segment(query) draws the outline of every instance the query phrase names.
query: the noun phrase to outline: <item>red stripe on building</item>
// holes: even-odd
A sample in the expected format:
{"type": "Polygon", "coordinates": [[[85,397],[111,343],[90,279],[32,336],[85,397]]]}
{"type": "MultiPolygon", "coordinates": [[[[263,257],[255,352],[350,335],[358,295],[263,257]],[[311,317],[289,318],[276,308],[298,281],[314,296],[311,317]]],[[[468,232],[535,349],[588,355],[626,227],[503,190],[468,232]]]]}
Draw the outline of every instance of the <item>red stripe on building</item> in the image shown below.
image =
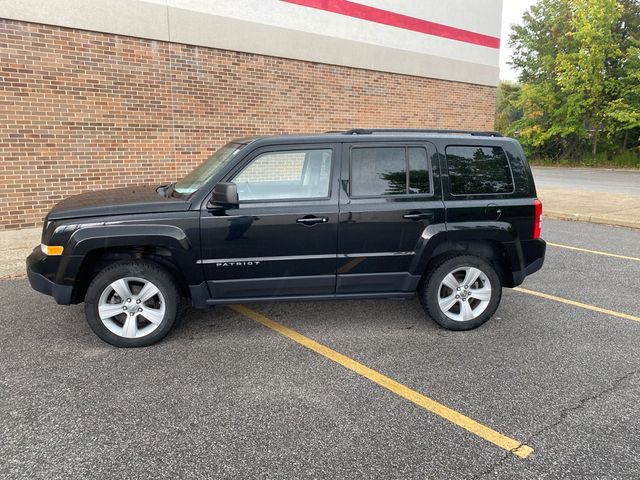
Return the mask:
{"type": "Polygon", "coordinates": [[[497,49],[500,44],[500,38],[482,34],[421,19],[345,0],[281,0],[288,3],[309,7],[377,23],[426,34],[497,49]]]}

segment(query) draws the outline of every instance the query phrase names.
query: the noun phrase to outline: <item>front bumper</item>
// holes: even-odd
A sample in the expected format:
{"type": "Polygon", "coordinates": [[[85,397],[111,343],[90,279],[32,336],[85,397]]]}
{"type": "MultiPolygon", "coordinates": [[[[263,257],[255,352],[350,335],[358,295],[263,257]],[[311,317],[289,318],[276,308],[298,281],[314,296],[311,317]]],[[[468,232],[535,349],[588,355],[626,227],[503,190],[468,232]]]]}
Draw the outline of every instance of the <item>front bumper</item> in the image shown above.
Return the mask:
{"type": "Polygon", "coordinates": [[[39,292],[53,297],[58,304],[68,305],[71,304],[73,289],[73,285],[61,285],[52,280],[55,276],[58,264],[58,259],[50,257],[41,252],[40,247],[36,247],[26,260],[26,266],[27,276],[30,284],[33,289],[39,292]]]}

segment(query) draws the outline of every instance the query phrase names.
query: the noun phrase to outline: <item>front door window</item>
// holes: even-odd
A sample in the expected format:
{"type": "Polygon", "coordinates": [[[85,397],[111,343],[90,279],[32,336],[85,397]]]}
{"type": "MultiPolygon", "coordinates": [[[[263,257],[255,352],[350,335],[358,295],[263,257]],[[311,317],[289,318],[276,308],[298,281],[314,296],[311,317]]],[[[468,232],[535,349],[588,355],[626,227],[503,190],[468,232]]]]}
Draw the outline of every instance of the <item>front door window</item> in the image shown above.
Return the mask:
{"type": "Polygon", "coordinates": [[[276,151],[260,154],[232,180],[237,185],[240,202],[247,201],[270,201],[304,199],[320,199],[329,197],[329,192],[331,173],[332,149],[307,149],[301,150],[276,151]]]}

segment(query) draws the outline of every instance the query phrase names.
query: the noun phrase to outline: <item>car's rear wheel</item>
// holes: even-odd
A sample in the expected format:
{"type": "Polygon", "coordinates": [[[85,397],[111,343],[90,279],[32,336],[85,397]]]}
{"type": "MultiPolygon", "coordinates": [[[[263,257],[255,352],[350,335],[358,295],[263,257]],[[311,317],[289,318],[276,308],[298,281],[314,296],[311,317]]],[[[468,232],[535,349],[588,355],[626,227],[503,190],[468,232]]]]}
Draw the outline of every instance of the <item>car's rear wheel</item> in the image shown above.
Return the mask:
{"type": "Polygon", "coordinates": [[[166,336],[175,322],[180,295],[173,279],[165,270],[153,263],[144,261],[120,262],[110,266],[98,273],[89,286],[85,298],[85,310],[87,321],[94,332],[104,341],[118,347],[137,347],[150,345],[157,342],[166,336]]]}
{"type": "Polygon", "coordinates": [[[501,296],[501,285],[499,277],[494,267],[485,259],[471,255],[458,255],[441,261],[429,270],[419,292],[421,303],[430,317],[443,327],[452,330],[466,330],[476,328],[488,320],[495,312],[500,302],[501,296]]]}

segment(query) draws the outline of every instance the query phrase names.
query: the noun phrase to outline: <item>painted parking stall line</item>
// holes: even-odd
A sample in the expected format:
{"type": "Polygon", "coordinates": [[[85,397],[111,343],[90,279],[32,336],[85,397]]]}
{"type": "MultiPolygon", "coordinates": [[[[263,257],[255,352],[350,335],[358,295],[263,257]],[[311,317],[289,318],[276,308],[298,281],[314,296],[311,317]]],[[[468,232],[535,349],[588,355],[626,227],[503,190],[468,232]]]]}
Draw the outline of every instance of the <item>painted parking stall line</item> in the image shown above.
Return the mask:
{"type": "Polygon", "coordinates": [[[242,305],[231,305],[229,308],[275,331],[299,344],[356,373],[426,410],[511,453],[523,459],[528,457],[533,451],[530,446],[504,435],[402,384],[364,365],[281,324],[257,312],[242,305]]]}
{"type": "Polygon", "coordinates": [[[550,242],[547,242],[548,247],[549,246],[566,249],[579,252],[586,253],[594,254],[616,258],[634,261],[640,262],[640,257],[636,257],[623,255],[607,252],[596,250],[588,249],[567,245],[550,242]]]}
{"type": "Polygon", "coordinates": [[[638,316],[611,310],[565,298],[541,292],[531,290],[520,287],[516,287],[512,290],[519,292],[538,297],[558,302],[577,307],[589,310],[624,319],[640,322],[640,317],[638,316]]]}

